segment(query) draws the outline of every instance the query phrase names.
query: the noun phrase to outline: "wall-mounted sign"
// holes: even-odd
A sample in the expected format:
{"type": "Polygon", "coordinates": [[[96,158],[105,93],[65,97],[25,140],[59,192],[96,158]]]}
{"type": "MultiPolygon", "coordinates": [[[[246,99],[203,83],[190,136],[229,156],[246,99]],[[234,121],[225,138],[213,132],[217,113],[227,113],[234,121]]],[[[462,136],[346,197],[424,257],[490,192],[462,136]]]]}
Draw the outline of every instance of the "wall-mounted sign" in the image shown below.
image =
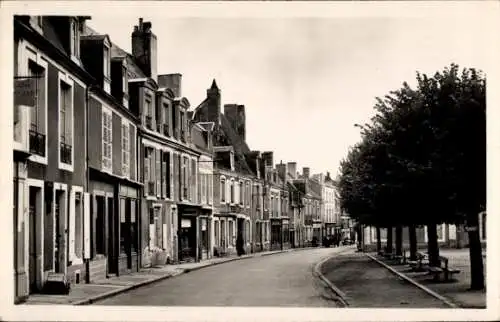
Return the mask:
{"type": "Polygon", "coordinates": [[[189,219],[182,219],[181,222],[181,228],[191,228],[191,220],[189,219]]]}
{"type": "Polygon", "coordinates": [[[36,106],[36,78],[27,78],[25,79],[14,79],[14,104],[17,105],[36,106]]]}

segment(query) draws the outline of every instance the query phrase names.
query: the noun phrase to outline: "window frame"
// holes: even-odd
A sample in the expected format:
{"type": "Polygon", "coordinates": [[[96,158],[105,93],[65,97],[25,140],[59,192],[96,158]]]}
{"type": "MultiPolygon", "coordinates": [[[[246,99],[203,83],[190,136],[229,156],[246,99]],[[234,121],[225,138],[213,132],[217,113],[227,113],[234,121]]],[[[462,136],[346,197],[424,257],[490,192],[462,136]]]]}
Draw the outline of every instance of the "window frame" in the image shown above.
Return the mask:
{"type": "MultiPolygon", "coordinates": [[[[36,163],[47,165],[48,163],[48,141],[47,137],[48,131],[48,67],[49,61],[37,49],[27,42],[23,40],[20,40],[18,46],[18,53],[19,57],[18,62],[18,74],[22,76],[30,74],[30,59],[38,68],[43,69],[43,74],[44,90],[44,94],[43,107],[40,107],[40,100],[36,100],[37,108],[39,115],[43,110],[43,120],[39,120],[36,125],[37,127],[37,133],[45,135],[45,141],[44,156],[33,154],[29,157],[29,160],[36,163]]],[[[31,126],[32,121],[30,121],[30,130],[31,126]]],[[[37,92],[38,90],[38,84],[37,86],[37,92]]]]}
{"type": "Polygon", "coordinates": [[[103,104],[101,113],[102,117],[101,128],[102,147],[101,154],[101,169],[105,172],[112,173],[113,167],[113,132],[112,123],[113,113],[111,109],[106,107],[103,104]],[[105,136],[104,134],[106,125],[105,122],[105,118],[109,118],[109,128],[107,128],[109,139],[107,143],[105,140],[105,136]],[[108,145],[107,149],[109,152],[109,157],[105,156],[105,145],[108,145]],[[105,166],[105,160],[109,160],[109,167],[105,166]]]}
{"type": "Polygon", "coordinates": [[[130,129],[131,125],[126,119],[122,119],[121,126],[121,165],[122,163],[121,169],[123,177],[130,178],[131,174],[130,167],[130,129]]]}
{"type": "Polygon", "coordinates": [[[226,178],[223,176],[221,176],[220,179],[220,202],[221,204],[226,203],[226,178]]]}
{"type": "MultiPolygon", "coordinates": [[[[58,76],[58,99],[57,103],[58,109],[58,168],[69,172],[73,172],[74,168],[74,155],[75,151],[74,140],[75,133],[74,126],[74,82],[72,78],[68,75],[59,71],[58,76]],[[69,129],[70,131],[71,139],[67,142],[65,138],[65,143],[71,146],[71,164],[63,163],[61,160],[61,148],[62,138],[60,118],[61,116],[61,97],[63,92],[62,85],[63,84],[69,88],[69,107],[70,111],[65,111],[65,123],[64,127],[65,131],[69,129]],[[69,113],[69,121],[67,119],[69,113]]],[[[67,106],[65,106],[65,110],[67,110],[67,106]]]]}

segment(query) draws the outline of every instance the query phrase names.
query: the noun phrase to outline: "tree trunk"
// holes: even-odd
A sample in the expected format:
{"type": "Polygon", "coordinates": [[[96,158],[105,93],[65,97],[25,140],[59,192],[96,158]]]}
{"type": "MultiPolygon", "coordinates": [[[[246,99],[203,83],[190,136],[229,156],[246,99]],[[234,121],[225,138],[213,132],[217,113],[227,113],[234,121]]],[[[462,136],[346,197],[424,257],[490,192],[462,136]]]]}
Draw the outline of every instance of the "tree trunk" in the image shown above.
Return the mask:
{"type": "Polygon", "coordinates": [[[387,241],[386,252],[388,253],[392,253],[393,249],[392,231],[392,227],[387,227],[387,241]]]}
{"type": "Polygon", "coordinates": [[[408,228],[409,232],[410,254],[410,260],[414,261],[418,258],[416,258],[417,248],[417,241],[416,230],[416,226],[412,225],[411,224],[408,228]]]}
{"type": "Polygon", "coordinates": [[[439,249],[437,235],[437,225],[435,224],[429,224],[431,225],[427,225],[428,247],[429,263],[431,266],[438,266],[440,265],[439,258],[439,249]]]}
{"type": "Polygon", "coordinates": [[[469,215],[467,222],[467,226],[471,227],[468,232],[469,242],[469,248],[471,271],[471,279],[470,290],[482,290],[485,288],[484,277],[484,269],[482,255],[482,249],[480,240],[478,220],[477,215],[469,215]]]}
{"type": "Polygon", "coordinates": [[[381,253],[380,252],[382,248],[381,242],[380,227],[376,227],[376,239],[377,253],[381,253]]]}
{"type": "Polygon", "coordinates": [[[399,224],[396,228],[396,255],[402,255],[402,226],[399,226],[399,224]]]}

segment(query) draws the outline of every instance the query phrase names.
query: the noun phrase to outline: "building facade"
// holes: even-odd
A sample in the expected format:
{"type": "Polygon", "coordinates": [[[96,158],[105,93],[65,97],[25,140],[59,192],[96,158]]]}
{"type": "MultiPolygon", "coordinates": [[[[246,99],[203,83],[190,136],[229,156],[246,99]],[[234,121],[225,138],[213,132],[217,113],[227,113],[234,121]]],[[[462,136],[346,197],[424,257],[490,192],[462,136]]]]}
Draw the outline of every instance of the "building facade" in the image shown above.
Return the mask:
{"type": "Polygon", "coordinates": [[[83,263],[88,245],[83,222],[90,212],[90,207],[86,174],[86,123],[77,121],[86,119],[86,89],[94,80],[82,67],[79,38],[87,17],[57,16],[50,17],[34,16],[14,16],[14,79],[15,83],[14,108],[14,220],[15,262],[16,299],[20,300],[32,293],[41,291],[50,275],[59,274],[71,279],[80,279],[82,275],[76,275],[71,272],[84,274],[83,263]]]}

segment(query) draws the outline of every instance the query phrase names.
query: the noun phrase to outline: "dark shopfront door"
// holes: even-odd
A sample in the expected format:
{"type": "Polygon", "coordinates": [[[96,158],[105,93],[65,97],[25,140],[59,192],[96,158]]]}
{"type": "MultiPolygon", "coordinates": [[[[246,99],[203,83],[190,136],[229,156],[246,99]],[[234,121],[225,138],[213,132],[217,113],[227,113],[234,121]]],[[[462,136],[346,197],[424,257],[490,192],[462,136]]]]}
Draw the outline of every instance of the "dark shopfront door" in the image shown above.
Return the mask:
{"type": "Polygon", "coordinates": [[[194,261],[196,257],[196,218],[185,217],[181,217],[180,223],[179,234],[179,261],[194,261]]]}

